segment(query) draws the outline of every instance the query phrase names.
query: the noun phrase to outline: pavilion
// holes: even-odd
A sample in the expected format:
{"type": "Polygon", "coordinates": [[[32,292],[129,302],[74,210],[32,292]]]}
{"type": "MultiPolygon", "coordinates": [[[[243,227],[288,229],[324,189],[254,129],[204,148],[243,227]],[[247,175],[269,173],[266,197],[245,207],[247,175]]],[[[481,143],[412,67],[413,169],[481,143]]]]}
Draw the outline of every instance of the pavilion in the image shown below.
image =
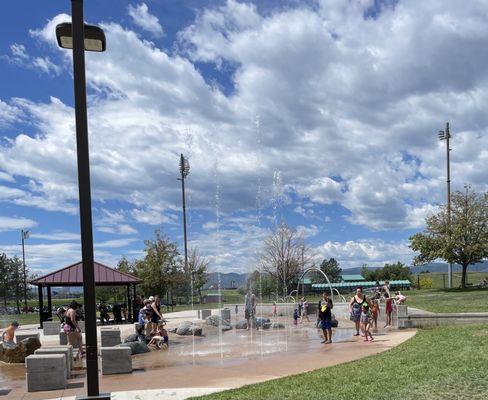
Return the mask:
{"type": "MultiPolygon", "coordinates": [[[[42,322],[52,318],[51,287],[83,287],[83,266],[81,261],[30,281],[29,283],[38,287],[39,303],[39,311],[40,327],[44,326],[42,322]],[[43,313],[43,288],[47,289],[47,299],[48,313],[43,313]]],[[[127,286],[128,311],[130,316],[132,313],[132,300],[136,295],[136,285],[141,283],[142,280],[132,275],[109,267],[94,261],[95,286],[127,286]],[[132,286],[132,297],[130,296],[132,286]]],[[[132,319],[137,320],[137,316],[135,314],[132,319]]]]}

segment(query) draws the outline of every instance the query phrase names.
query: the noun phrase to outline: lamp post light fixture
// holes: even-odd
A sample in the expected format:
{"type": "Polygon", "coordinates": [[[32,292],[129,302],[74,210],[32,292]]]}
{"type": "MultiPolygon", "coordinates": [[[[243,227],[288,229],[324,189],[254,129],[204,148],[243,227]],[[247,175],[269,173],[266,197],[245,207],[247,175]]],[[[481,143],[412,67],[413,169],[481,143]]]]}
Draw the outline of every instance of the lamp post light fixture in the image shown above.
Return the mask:
{"type": "Polygon", "coordinates": [[[110,399],[110,394],[100,394],[99,389],[97,339],[93,242],[90,176],[88,134],[86,94],[85,61],[85,51],[103,52],[106,47],[105,36],[101,28],[84,24],[83,9],[83,0],[71,0],[72,10],[72,23],[59,24],[56,28],[57,41],[60,47],[73,50],[73,68],[75,107],[78,176],[80,220],[83,278],[86,342],[87,393],[87,397],[77,397],[77,399],[91,399],[106,400],[110,399]]]}
{"type": "MultiPolygon", "coordinates": [[[[182,193],[183,222],[184,244],[185,269],[188,273],[188,259],[187,238],[186,215],[186,207],[185,184],[185,178],[189,175],[190,167],[188,159],[182,154],[180,156],[179,164],[180,178],[176,178],[181,181],[182,193]]],[[[190,275],[191,287],[191,299],[193,299],[193,272],[192,270],[190,275]]],[[[190,302],[193,304],[193,301],[190,302]]]]}
{"type": "Polygon", "coordinates": [[[25,252],[25,240],[29,238],[29,231],[27,230],[23,230],[22,228],[21,233],[22,254],[23,268],[23,275],[24,297],[24,301],[25,313],[28,313],[27,294],[27,278],[26,273],[25,252]]]}
{"type": "MultiPolygon", "coordinates": [[[[440,141],[446,141],[446,149],[447,181],[447,209],[449,229],[449,233],[450,235],[451,213],[451,195],[450,182],[451,184],[450,175],[450,137],[451,139],[449,122],[447,122],[445,131],[439,131],[438,136],[440,141]]],[[[448,271],[448,287],[451,288],[453,284],[452,279],[452,263],[449,262],[448,271]]]]}

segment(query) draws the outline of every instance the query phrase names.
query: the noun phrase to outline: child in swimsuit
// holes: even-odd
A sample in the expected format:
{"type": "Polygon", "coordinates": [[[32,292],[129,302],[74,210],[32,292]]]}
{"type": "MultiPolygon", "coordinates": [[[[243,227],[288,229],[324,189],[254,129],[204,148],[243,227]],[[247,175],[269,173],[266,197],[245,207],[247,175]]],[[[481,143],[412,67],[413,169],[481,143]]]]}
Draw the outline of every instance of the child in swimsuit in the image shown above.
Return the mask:
{"type": "Polygon", "coordinates": [[[365,338],[364,341],[366,342],[370,340],[373,341],[373,338],[370,331],[371,327],[372,318],[371,315],[371,310],[370,312],[369,307],[366,303],[362,305],[360,321],[361,323],[361,329],[363,332],[365,338]],[[369,337],[370,339],[367,338],[369,337]]]}
{"type": "Polygon", "coordinates": [[[162,349],[167,349],[168,347],[168,343],[169,339],[167,331],[164,328],[165,322],[158,324],[158,327],[156,332],[148,344],[150,346],[154,346],[159,349],[164,348],[162,349]]]}
{"type": "Polygon", "coordinates": [[[376,332],[377,328],[377,321],[379,313],[379,300],[374,299],[373,302],[371,312],[372,322],[374,326],[374,329],[376,332]]]}

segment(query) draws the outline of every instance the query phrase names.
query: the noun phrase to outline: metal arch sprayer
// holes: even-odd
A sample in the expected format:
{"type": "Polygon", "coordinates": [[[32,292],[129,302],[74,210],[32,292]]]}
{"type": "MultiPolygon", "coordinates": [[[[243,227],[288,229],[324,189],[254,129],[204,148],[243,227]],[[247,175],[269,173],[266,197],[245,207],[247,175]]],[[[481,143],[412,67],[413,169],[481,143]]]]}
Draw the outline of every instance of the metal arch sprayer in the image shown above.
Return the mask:
{"type": "Polygon", "coordinates": [[[301,283],[304,277],[308,272],[313,271],[317,271],[321,273],[323,275],[327,282],[329,287],[333,303],[334,302],[335,302],[333,289],[329,279],[325,273],[319,268],[314,266],[313,266],[306,268],[301,274],[297,284],[297,291],[298,293],[300,283],[301,283]]]}

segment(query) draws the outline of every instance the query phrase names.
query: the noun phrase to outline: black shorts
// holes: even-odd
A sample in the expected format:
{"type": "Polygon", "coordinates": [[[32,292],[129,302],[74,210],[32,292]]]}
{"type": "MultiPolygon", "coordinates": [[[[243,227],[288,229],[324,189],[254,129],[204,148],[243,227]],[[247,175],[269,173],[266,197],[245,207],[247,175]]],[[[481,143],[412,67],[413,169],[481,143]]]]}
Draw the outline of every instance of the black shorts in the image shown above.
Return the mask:
{"type": "Polygon", "coordinates": [[[159,316],[155,313],[154,312],[151,316],[151,322],[154,323],[158,323],[159,321],[159,316]]]}
{"type": "Polygon", "coordinates": [[[254,316],[254,314],[253,310],[246,309],[245,312],[245,319],[252,319],[254,316]]]}

